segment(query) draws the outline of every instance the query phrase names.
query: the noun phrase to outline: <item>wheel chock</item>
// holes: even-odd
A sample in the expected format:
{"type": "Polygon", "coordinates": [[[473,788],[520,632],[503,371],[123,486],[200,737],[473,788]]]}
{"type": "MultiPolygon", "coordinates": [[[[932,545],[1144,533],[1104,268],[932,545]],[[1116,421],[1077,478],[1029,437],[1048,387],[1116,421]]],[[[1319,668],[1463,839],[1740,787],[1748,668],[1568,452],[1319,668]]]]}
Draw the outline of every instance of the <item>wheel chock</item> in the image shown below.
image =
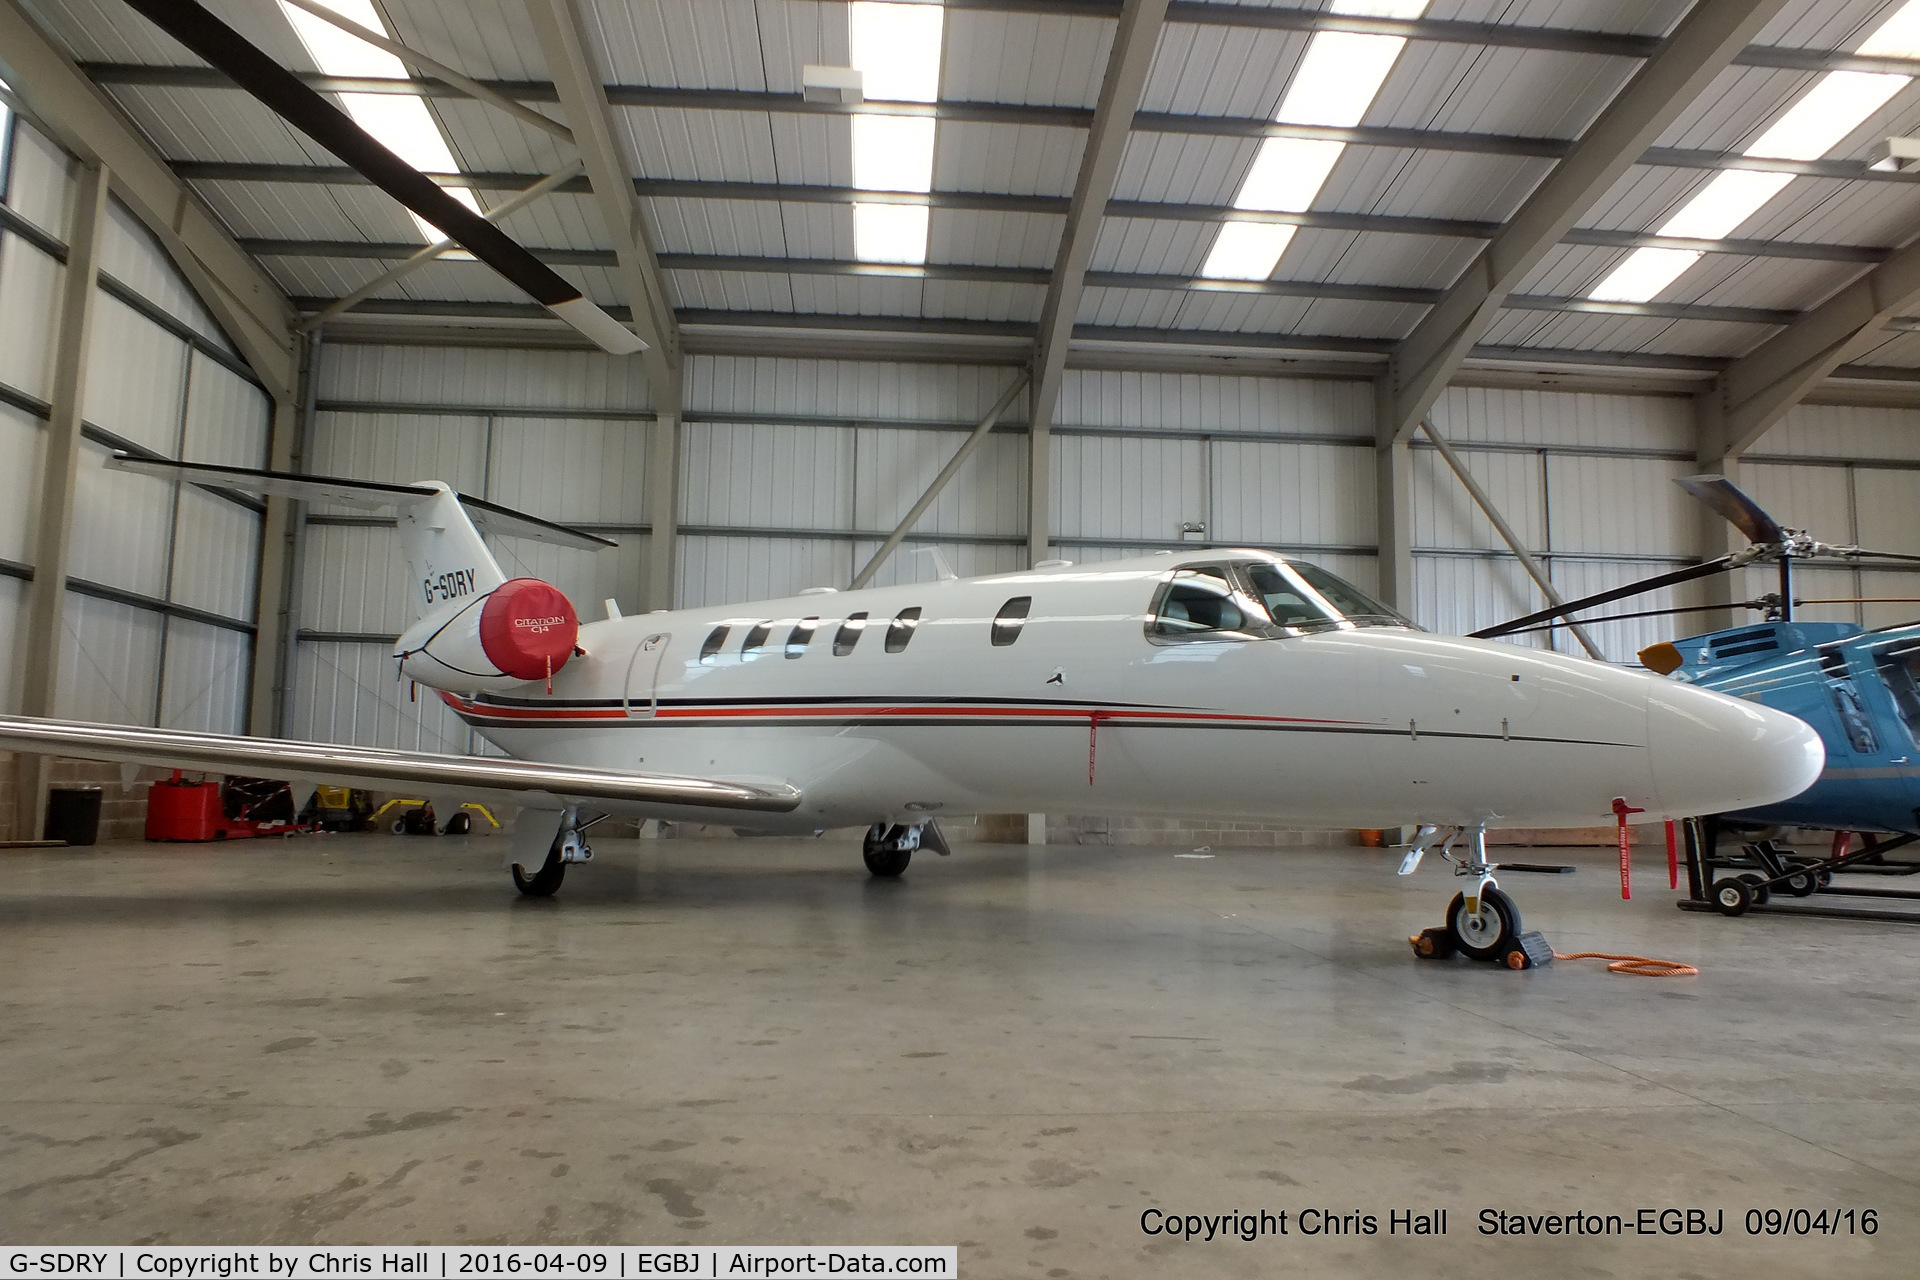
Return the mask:
{"type": "Polygon", "coordinates": [[[1508,969],[1519,970],[1546,967],[1554,961],[1554,951],[1541,932],[1532,931],[1521,934],[1517,939],[1514,946],[1502,959],[1508,969]]]}
{"type": "Polygon", "coordinates": [[[1450,933],[1445,927],[1430,927],[1407,939],[1417,958],[1438,960],[1447,958],[1455,954],[1455,946],[1450,933]]]}

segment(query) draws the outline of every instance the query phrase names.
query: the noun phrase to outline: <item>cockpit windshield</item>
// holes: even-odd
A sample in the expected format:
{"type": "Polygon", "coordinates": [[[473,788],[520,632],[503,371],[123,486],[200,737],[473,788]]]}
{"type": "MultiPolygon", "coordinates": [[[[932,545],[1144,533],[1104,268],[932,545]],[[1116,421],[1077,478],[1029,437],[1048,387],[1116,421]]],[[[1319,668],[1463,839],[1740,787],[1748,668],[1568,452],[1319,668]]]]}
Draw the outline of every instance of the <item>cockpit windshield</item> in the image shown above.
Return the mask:
{"type": "Polygon", "coordinates": [[[1253,592],[1265,605],[1276,625],[1298,629],[1321,629],[1338,626],[1342,621],[1358,626],[1413,626],[1411,622],[1331,572],[1305,562],[1291,561],[1281,565],[1261,562],[1240,565],[1253,592]]]}

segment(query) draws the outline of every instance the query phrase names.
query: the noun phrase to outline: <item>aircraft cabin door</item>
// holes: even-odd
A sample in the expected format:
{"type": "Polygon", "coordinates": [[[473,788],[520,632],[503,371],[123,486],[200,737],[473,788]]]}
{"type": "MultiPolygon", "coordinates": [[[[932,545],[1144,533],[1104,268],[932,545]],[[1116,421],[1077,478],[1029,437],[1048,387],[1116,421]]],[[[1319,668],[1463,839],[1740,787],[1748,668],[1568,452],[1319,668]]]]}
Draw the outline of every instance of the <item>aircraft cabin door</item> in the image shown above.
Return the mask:
{"type": "Polygon", "coordinates": [[[655,633],[643,639],[632,655],[626,677],[623,708],[629,718],[652,718],[658,714],[659,677],[671,637],[671,633],[655,633]]]}

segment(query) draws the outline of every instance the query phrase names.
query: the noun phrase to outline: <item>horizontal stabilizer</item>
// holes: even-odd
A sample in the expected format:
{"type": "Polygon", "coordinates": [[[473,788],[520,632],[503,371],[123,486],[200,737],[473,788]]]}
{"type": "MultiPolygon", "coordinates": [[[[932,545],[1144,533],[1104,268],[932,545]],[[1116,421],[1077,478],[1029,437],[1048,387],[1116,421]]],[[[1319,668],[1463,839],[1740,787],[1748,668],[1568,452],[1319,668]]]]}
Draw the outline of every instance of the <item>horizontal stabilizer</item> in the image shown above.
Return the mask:
{"type": "MultiPolygon", "coordinates": [[[[370,510],[407,506],[433,497],[446,489],[438,484],[395,484],[139,457],[117,452],[105,464],[111,468],[217,488],[350,506],[370,510]]],[[[457,495],[473,524],[483,532],[518,537],[581,549],[598,550],[618,545],[612,541],[464,494],[457,495]]]]}

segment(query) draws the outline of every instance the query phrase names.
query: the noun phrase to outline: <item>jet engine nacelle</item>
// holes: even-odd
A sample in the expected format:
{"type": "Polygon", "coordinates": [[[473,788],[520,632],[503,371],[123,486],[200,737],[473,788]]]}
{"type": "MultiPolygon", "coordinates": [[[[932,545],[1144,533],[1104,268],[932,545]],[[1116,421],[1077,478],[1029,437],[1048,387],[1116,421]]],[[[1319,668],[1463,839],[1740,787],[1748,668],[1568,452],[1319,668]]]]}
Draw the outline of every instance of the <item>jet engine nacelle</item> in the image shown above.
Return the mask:
{"type": "Polygon", "coordinates": [[[472,599],[435,610],[415,623],[397,642],[394,655],[400,660],[400,674],[432,688],[458,692],[501,689],[551,678],[576,652],[579,622],[575,609],[561,590],[537,578],[514,578],[472,599]]]}

